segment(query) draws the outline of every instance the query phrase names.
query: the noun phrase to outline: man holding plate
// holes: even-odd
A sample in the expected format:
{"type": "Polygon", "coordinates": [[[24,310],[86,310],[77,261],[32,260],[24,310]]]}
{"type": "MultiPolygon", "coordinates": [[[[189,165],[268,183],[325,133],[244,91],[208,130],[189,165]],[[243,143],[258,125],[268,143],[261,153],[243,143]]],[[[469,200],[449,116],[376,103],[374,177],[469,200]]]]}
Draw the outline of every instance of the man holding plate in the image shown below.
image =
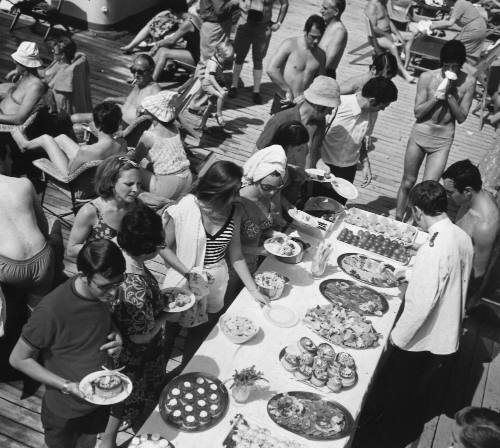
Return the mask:
{"type": "Polygon", "coordinates": [[[125,261],[119,248],[109,240],[101,239],[85,244],[78,255],[77,260],[78,275],[68,280],[46,296],[34,310],[10,356],[10,362],[13,367],[45,385],[46,389],[42,404],[41,418],[45,433],[45,442],[48,448],[94,448],[97,434],[105,429],[108,418],[108,407],[97,406],[85,400],[79,386],[80,380],[88,374],[99,370],[121,351],[122,337],[115,331],[107,304],[123,280],[125,261]]]}

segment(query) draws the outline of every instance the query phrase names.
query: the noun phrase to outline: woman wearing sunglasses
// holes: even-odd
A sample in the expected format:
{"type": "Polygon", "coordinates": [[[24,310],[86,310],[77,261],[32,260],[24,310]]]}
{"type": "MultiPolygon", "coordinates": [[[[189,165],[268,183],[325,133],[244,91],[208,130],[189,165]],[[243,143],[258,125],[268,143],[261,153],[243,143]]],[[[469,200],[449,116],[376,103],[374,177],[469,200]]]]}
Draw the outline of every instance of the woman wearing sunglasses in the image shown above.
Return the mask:
{"type": "Polygon", "coordinates": [[[167,315],[163,310],[164,306],[157,280],[147,268],[145,262],[154,258],[160,248],[164,247],[164,239],[161,218],[145,205],[140,205],[125,214],[117,238],[118,245],[122,250],[126,265],[124,278],[111,305],[113,319],[123,337],[123,347],[119,360],[119,365],[124,367],[123,373],[132,380],[133,388],[131,395],[124,401],[111,407],[111,413],[105,433],[101,437],[100,448],[116,448],[116,435],[123,420],[136,432],[142,424],[144,416],[148,415],[157,404],[158,397],[164,385],[168,354],[165,349],[163,331],[167,315]]]}
{"type": "Polygon", "coordinates": [[[111,239],[117,236],[124,215],[135,208],[139,204],[138,197],[141,187],[139,166],[127,157],[118,155],[105,159],[97,170],[94,184],[99,197],[84,205],[77,213],[69,238],[67,246],[67,255],[75,258],[81,248],[86,241],[104,238],[111,239]]]}

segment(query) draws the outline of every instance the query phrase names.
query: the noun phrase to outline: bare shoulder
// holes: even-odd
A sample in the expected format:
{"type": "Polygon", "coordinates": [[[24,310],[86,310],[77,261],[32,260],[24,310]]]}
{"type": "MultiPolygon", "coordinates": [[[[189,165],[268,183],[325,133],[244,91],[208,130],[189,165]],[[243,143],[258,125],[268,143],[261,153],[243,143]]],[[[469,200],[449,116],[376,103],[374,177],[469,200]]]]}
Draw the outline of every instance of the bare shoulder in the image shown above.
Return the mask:
{"type": "Polygon", "coordinates": [[[155,94],[160,92],[161,90],[161,88],[159,84],[155,82],[153,82],[147,87],[148,91],[148,94],[155,94]]]}

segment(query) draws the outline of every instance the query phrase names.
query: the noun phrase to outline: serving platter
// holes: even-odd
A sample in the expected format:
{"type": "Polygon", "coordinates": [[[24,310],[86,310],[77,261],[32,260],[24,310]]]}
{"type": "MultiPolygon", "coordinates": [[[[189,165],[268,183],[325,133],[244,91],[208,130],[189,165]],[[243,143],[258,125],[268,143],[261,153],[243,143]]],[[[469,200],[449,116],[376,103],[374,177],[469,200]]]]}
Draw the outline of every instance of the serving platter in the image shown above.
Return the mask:
{"type": "Polygon", "coordinates": [[[170,381],[168,385],[164,388],[160,396],[159,405],[160,414],[164,422],[182,431],[194,432],[203,431],[216,425],[223,419],[229,404],[229,395],[226,387],[220,380],[209,374],[201,372],[190,372],[179,376],[170,381]],[[202,418],[201,412],[206,412],[209,416],[202,418]]]}
{"type": "Polygon", "coordinates": [[[357,253],[344,253],[338,257],[337,262],[340,269],[350,276],[361,282],[374,286],[384,288],[391,288],[399,286],[397,280],[392,278],[390,274],[395,272],[395,267],[388,263],[357,253]]]}
{"type": "Polygon", "coordinates": [[[99,371],[93,372],[85,376],[79,383],[79,390],[85,395],[84,399],[88,402],[93,404],[106,406],[121,402],[127,398],[131,393],[133,389],[133,384],[129,377],[120,372],[105,369],[99,371]],[[114,397],[106,398],[100,396],[95,393],[92,383],[102,377],[108,375],[115,375],[120,377],[122,381],[123,387],[122,391],[114,397]]]}
{"type": "Polygon", "coordinates": [[[358,285],[355,281],[342,279],[326,279],[319,286],[320,293],[330,302],[338,304],[344,307],[357,312],[362,315],[369,316],[380,316],[384,314],[390,309],[386,298],[380,293],[366,286],[358,285]]]}

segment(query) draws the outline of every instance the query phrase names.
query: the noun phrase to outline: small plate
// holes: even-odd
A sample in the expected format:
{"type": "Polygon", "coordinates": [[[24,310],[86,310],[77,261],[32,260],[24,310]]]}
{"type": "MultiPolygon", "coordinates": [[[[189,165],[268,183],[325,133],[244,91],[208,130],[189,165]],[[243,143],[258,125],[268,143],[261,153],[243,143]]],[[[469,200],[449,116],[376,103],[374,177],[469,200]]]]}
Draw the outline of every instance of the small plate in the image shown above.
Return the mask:
{"type": "Polygon", "coordinates": [[[277,237],[275,238],[269,238],[265,240],[263,245],[267,252],[275,256],[285,258],[289,258],[294,257],[301,252],[301,248],[299,244],[291,238],[286,238],[286,242],[293,246],[294,250],[293,255],[280,254],[275,248],[275,244],[279,244],[277,240],[281,240],[285,241],[285,238],[281,237],[277,237]]]}
{"type": "Polygon", "coordinates": [[[124,387],[121,393],[111,398],[102,398],[93,393],[92,387],[91,383],[100,377],[111,374],[109,370],[101,370],[89,374],[82,379],[79,384],[79,389],[85,396],[85,401],[98,405],[110,405],[118,403],[126,399],[131,393],[133,389],[132,382],[129,377],[119,372],[113,372],[113,374],[120,376],[124,382],[124,387]]]}
{"type": "Polygon", "coordinates": [[[283,328],[287,328],[292,327],[296,325],[298,321],[298,317],[296,313],[291,309],[282,305],[276,304],[264,307],[263,312],[265,317],[274,325],[283,328]]]}
{"type": "MultiPolygon", "coordinates": [[[[185,288],[173,287],[165,288],[161,291],[162,297],[166,293],[173,292],[178,293],[182,293],[190,296],[190,301],[185,305],[180,307],[172,308],[165,306],[164,310],[165,312],[174,313],[185,311],[193,307],[196,302],[195,295],[189,290],[185,288]]],[[[167,301],[165,298],[165,304],[167,301]]]]}
{"type": "Polygon", "coordinates": [[[318,182],[330,182],[337,178],[332,174],[330,172],[330,177],[325,179],[325,174],[327,173],[323,170],[315,168],[308,168],[310,169],[305,169],[306,174],[308,175],[310,180],[318,182]]]}
{"type": "Polygon", "coordinates": [[[350,182],[344,179],[339,177],[335,177],[333,181],[331,181],[332,188],[340,195],[349,200],[355,199],[359,196],[359,192],[357,188],[350,182]]]}

